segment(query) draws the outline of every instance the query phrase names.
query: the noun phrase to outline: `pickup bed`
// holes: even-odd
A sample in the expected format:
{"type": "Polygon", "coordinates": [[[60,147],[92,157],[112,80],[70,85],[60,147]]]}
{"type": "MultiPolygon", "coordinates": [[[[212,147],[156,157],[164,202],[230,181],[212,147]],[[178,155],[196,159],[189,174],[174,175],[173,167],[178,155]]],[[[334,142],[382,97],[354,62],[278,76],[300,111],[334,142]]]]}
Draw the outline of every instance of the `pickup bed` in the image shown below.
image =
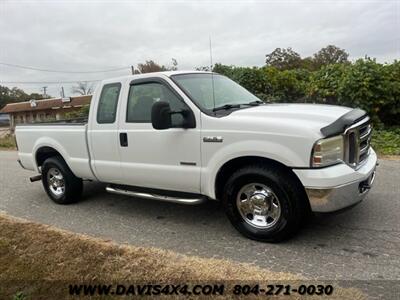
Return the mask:
{"type": "Polygon", "coordinates": [[[377,156],[370,146],[371,126],[369,118],[363,110],[337,106],[308,104],[266,104],[236,83],[216,73],[176,71],[135,75],[105,80],[98,86],[92,98],[88,122],[35,124],[17,125],[16,137],[21,167],[40,173],[33,179],[41,179],[48,196],[57,203],[66,204],[78,201],[82,192],[83,180],[100,181],[108,184],[107,191],[114,193],[187,204],[197,204],[209,200],[221,201],[230,221],[239,232],[252,239],[273,242],[282,240],[294,233],[311,212],[323,213],[337,211],[357,204],[366,196],[374,181],[377,156]]]}

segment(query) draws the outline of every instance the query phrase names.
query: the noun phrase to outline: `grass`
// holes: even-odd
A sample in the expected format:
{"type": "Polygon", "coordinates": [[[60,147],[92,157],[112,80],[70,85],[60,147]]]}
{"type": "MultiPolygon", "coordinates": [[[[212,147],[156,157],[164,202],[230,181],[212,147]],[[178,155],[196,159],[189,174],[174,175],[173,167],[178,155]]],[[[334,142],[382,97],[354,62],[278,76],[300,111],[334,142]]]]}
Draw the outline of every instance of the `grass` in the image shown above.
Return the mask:
{"type": "Polygon", "coordinates": [[[379,155],[400,155],[400,127],[390,127],[383,129],[374,129],[372,137],[372,146],[379,155]]]}
{"type": "MultiPolygon", "coordinates": [[[[260,282],[284,280],[288,284],[294,284],[293,279],[299,284],[302,278],[294,274],[270,271],[253,265],[237,263],[225,260],[191,257],[153,248],[147,248],[115,244],[109,241],[102,240],[61,230],[45,225],[34,223],[0,214],[0,292],[0,299],[63,299],[67,297],[68,285],[72,283],[79,284],[91,282],[101,282],[105,284],[128,282],[130,284],[151,282],[156,283],[174,284],[200,281],[212,284],[224,282],[232,287],[239,282],[253,280],[260,282]]],[[[365,295],[360,290],[352,288],[341,288],[336,286],[333,294],[329,299],[364,299],[365,295]]],[[[285,295],[285,299],[293,299],[285,295]]],[[[304,299],[303,295],[298,299],[304,299]]]]}
{"type": "Polygon", "coordinates": [[[14,137],[10,135],[6,135],[6,136],[0,138],[0,149],[7,149],[9,150],[16,149],[16,145],[15,142],[14,137]]]}

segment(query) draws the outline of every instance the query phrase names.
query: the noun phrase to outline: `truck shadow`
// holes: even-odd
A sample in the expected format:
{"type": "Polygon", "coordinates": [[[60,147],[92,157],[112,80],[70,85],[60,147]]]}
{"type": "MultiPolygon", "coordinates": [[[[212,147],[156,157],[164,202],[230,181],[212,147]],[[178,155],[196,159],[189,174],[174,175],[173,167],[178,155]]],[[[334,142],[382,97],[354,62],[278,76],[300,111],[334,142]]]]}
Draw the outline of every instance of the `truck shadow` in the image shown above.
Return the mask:
{"type": "MultiPolygon", "coordinates": [[[[124,214],[130,213],[135,214],[140,214],[144,217],[147,216],[153,219],[161,220],[169,218],[174,218],[177,222],[194,224],[193,223],[203,223],[218,219],[225,218],[224,213],[219,202],[215,201],[208,201],[199,205],[187,205],[155,200],[151,200],[121,195],[110,194],[105,191],[106,185],[101,183],[96,183],[90,182],[85,184],[82,200],[77,204],[81,203],[87,205],[103,205],[113,211],[119,211],[124,214]]],[[[229,222],[226,218],[223,221],[229,222]]]]}
{"type": "MultiPolygon", "coordinates": [[[[77,205],[86,206],[95,206],[105,214],[111,214],[121,220],[125,220],[129,224],[131,218],[139,219],[143,222],[153,223],[156,227],[160,225],[164,226],[169,226],[175,233],[195,231],[201,228],[205,230],[209,229],[214,235],[222,237],[225,239],[246,239],[236,232],[229,222],[219,202],[215,201],[208,201],[200,205],[191,206],[160,201],[143,199],[120,195],[109,194],[105,190],[106,184],[88,182],[90,183],[85,183],[83,199],[77,205]]],[[[358,213],[357,208],[336,214],[313,215],[307,220],[297,235],[286,241],[281,242],[279,245],[298,243],[303,245],[311,240],[316,241],[316,247],[323,248],[324,240],[334,240],[338,241],[337,237],[343,235],[346,230],[346,224],[344,220],[350,220],[356,218],[358,213]]]]}

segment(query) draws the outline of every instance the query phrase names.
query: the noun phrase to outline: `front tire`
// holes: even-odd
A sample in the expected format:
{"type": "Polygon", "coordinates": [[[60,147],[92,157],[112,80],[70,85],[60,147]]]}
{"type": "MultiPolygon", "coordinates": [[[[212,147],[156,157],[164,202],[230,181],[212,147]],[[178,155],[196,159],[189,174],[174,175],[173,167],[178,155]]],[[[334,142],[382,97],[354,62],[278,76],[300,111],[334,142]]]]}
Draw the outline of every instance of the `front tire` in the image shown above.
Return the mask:
{"type": "Polygon", "coordinates": [[[301,186],[295,179],[293,175],[283,168],[278,166],[274,166],[270,168],[266,166],[252,165],[241,168],[231,175],[225,186],[222,201],[227,215],[232,224],[240,233],[249,238],[260,241],[267,242],[278,242],[287,238],[294,234],[299,228],[305,215],[306,209],[306,200],[301,186]]]}
{"type": "Polygon", "coordinates": [[[42,167],[42,180],[43,186],[45,190],[48,195],[55,203],[60,204],[68,204],[76,202],[80,199],[82,193],[83,187],[82,180],[74,175],[65,162],[60,156],[54,156],[56,157],[51,157],[45,160],[42,167]]]}

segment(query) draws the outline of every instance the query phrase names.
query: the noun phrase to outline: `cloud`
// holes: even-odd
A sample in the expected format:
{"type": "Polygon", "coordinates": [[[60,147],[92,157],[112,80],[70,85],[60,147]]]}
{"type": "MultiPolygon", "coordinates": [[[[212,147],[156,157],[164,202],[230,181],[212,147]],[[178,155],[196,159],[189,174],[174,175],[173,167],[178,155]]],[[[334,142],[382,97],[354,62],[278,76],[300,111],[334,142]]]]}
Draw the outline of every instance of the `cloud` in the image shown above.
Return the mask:
{"type": "MultiPolygon", "coordinates": [[[[0,61],[17,64],[64,70],[100,70],[112,67],[135,65],[149,58],[163,64],[169,64],[172,57],[178,59],[179,69],[191,69],[209,64],[209,35],[212,39],[214,62],[239,65],[263,66],[265,55],[277,47],[291,47],[303,56],[309,56],[328,44],[334,44],[349,51],[351,60],[368,55],[382,62],[389,62],[400,57],[400,5],[398,1],[306,1],[168,1],[96,1],[38,1],[0,2],[0,61]]],[[[38,81],[89,80],[129,74],[129,70],[102,74],[71,74],[43,73],[0,66],[0,81],[38,81]]],[[[40,84],[20,86],[29,91],[39,91],[40,84]]],[[[50,85],[49,92],[57,96],[61,85],[50,85]]]]}

